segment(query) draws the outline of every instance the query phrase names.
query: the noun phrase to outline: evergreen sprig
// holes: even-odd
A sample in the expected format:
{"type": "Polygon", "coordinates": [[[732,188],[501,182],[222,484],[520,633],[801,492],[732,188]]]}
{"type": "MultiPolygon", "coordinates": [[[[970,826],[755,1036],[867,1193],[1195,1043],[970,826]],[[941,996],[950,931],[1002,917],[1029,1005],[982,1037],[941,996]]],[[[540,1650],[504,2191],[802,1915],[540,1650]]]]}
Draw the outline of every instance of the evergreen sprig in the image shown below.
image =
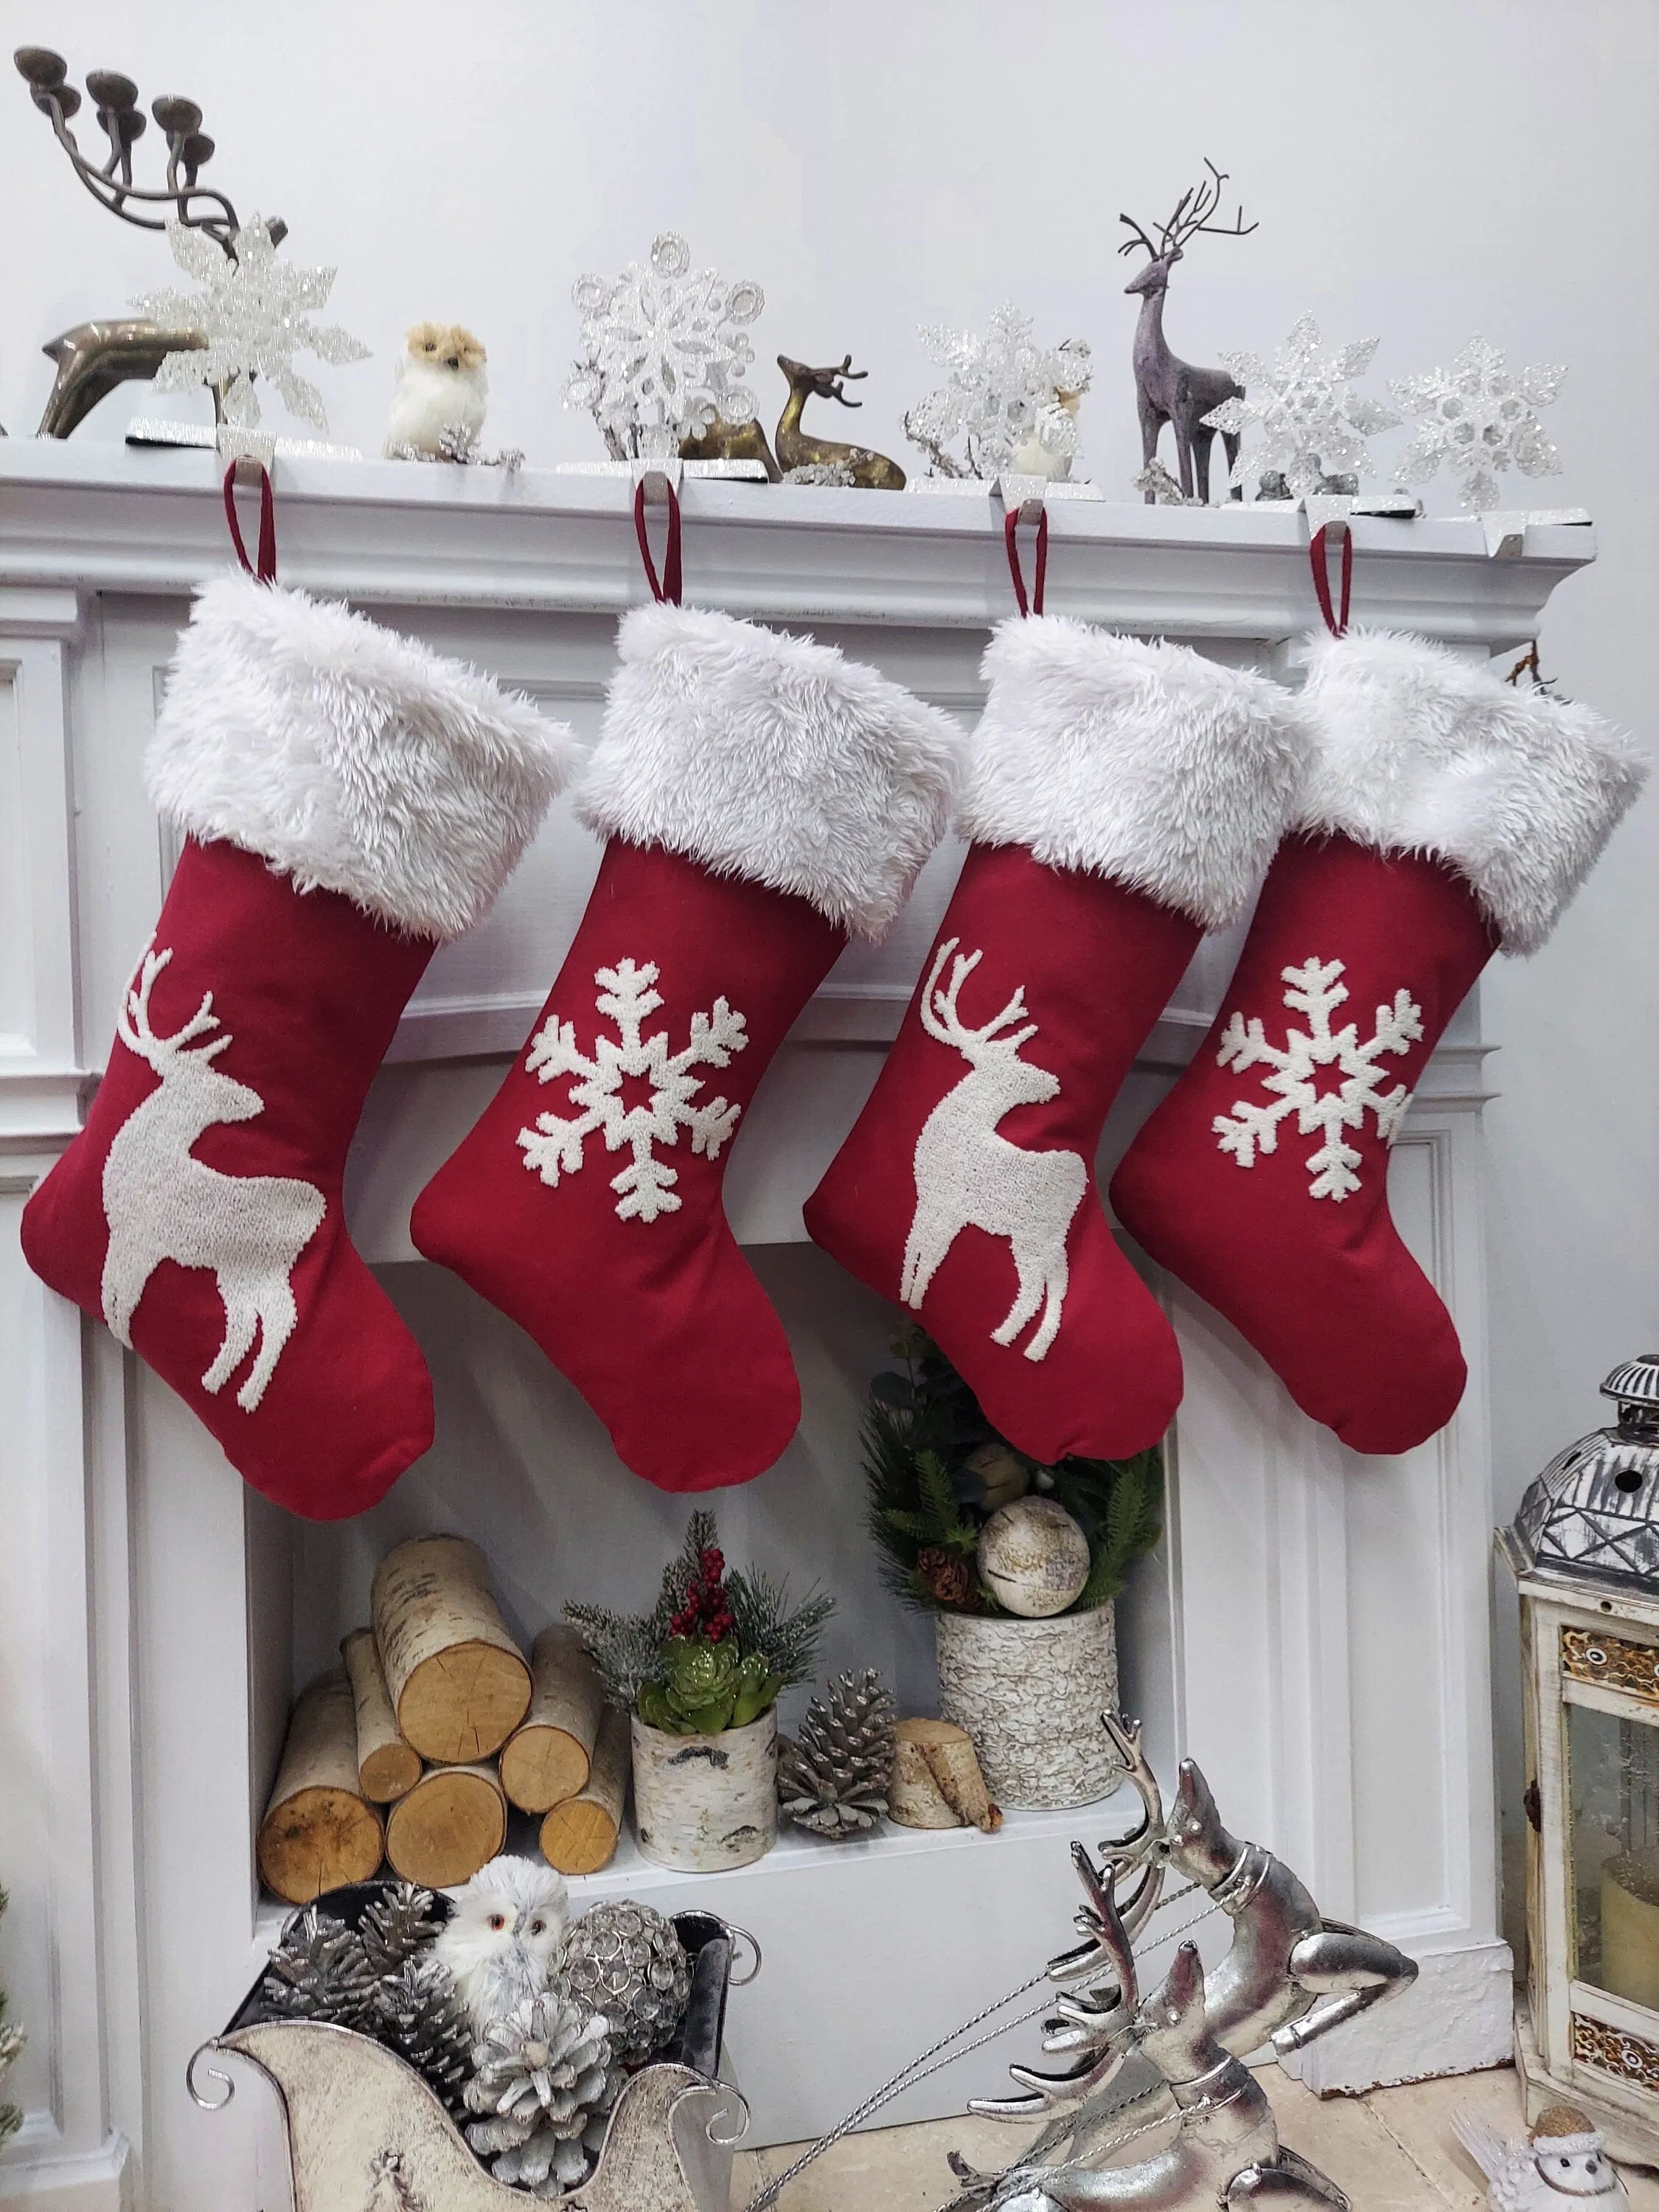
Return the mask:
{"type": "Polygon", "coordinates": [[[1121,1592],[1134,1560],[1156,1545],[1162,1531],[1163,1461],[1156,1446],[1123,1462],[1070,1457],[1049,1468],[1016,1450],[992,1426],[969,1387],[921,1330],[911,1327],[895,1346],[905,1371],[880,1373],[872,1381],[864,1431],[869,1528],[879,1550],[883,1581],[899,1599],[919,1609],[1000,1614],[1005,1610],[978,1577],[975,1559],[981,1530],[1003,1491],[1011,1497],[1029,1487],[1054,1498],[1076,1519],[1090,1545],[1090,1576],[1070,1611],[1091,1610],[1121,1592]]]}

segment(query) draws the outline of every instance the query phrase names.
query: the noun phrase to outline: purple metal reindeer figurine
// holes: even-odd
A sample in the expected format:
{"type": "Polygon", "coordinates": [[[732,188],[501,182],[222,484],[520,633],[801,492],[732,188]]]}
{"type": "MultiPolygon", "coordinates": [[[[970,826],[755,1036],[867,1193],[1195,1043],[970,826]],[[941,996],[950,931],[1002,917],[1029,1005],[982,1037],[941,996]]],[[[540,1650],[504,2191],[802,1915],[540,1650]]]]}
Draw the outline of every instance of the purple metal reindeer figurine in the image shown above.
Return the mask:
{"type": "MultiPolygon", "coordinates": [[[[1134,234],[1118,248],[1125,255],[1140,245],[1151,258],[1125,291],[1143,300],[1133,346],[1145,465],[1151,468],[1156,459],[1163,423],[1173,426],[1181,489],[1187,499],[1194,496],[1208,504],[1210,455],[1215,432],[1202,418],[1229,398],[1242,396],[1243,389],[1224,369],[1196,368],[1174,356],[1163,335],[1163,311],[1170,274],[1190,238],[1201,234],[1244,237],[1259,226],[1244,224],[1242,208],[1232,226],[1214,224],[1209,220],[1218,210],[1227,174],[1206,160],[1208,177],[1183,194],[1154,242],[1143,228],[1125,214],[1119,218],[1134,234]]],[[[1239,449],[1237,435],[1222,433],[1230,470],[1239,449]]],[[[1150,505],[1156,495],[1150,488],[1144,495],[1150,505]]]]}

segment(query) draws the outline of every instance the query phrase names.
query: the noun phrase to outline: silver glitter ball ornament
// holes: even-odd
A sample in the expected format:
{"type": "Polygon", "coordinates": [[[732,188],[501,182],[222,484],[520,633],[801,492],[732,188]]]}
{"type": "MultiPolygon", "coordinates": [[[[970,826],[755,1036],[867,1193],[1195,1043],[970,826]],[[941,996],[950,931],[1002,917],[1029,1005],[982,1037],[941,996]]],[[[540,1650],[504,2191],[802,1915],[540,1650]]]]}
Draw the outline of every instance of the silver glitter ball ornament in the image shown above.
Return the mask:
{"type": "Polygon", "coordinates": [[[620,1900],[599,1903],[580,1916],[571,1927],[558,1967],[558,1978],[575,2000],[604,2014],[611,2025],[614,2054],[625,2063],[638,2063],[652,2057],[675,2032],[689,2003],[691,1977],[689,1958],[671,1921],[648,1906],[620,1900]]]}

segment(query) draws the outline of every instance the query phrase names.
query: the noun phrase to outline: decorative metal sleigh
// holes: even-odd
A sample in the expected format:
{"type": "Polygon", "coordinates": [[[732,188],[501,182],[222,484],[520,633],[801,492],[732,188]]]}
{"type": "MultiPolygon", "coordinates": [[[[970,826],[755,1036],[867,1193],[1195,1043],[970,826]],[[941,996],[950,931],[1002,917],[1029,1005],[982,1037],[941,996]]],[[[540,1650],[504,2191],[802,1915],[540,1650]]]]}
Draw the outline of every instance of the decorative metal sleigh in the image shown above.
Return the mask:
{"type": "Polygon", "coordinates": [[[1078,1843],[1072,1856],[1087,1901],[1076,1917],[1085,1941],[1048,1962],[1048,1978],[1063,1990],[1046,2025],[1044,2051],[1071,2062],[1058,2073],[1013,2065],[1018,2096],[973,2101],[974,2111],[996,2118],[1048,2120],[1020,2159],[997,2173],[977,2172],[957,2155],[951,2161],[964,2187],[949,2212],[1031,2212],[1136,2206],[1146,2212],[1184,2212],[1261,2203],[1348,2209],[1345,2194],[1280,2139],[1267,2095],[1243,2061],[1264,2045],[1286,2056],[1416,1979],[1416,1963],[1383,1940],[1325,1917],[1295,1874],[1270,1851],[1227,1832],[1198,1765],[1183,1760],[1175,1803],[1165,1820],[1158,1784],[1139,1748],[1139,1730],[1108,1716],[1104,1721],[1146,1811],[1134,1834],[1101,1846],[1103,1867],[1078,1843]],[[1133,1944],[1159,1910],[1196,1891],[1206,1894],[1199,1918],[1218,1908],[1234,1922],[1229,1952],[1206,1976],[1194,1943],[1183,1943],[1160,1987],[1143,2000],[1133,1944]],[[1135,2138],[1158,2132],[1167,2138],[1139,2163],[1109,2164],[1135,2138]],[[1163,1897],[1170,1871],[1186,1877],[1187,1887],[1163,1897]]]}
{"type": "MultiPolygon", "coordinates": [[[[525,2212],[526,2192],[496,2181],[470,2148],[429,2084],[398,2055],[371,2038],[344,2027],[306,2021],[258,2019],[261,1984],[256,1983],[226,2029],[196,2051],[186,2072],[191,2095],[204,2110],[222,2109],[236,2092],[234,2075],[209,2060],[228,2053],[255,2069],[275,2092],[286,2126],[295,2212],[525,2212]]],[[[734,1941],[754,1942],[708,1913],[679,1913],[673,1923],[693,1963],[689,2008],[672,2042],[629,2078],[617,2100],[592,2175],[560,2200],[569,2212],[728,2212],[732,2147],[744,2130],[742,2100],[718,2076],[734,1941]],[[739,2117],[730,2136],[720,2124],[735,2104],[739,2117]]],[[[369,1883],[330,1895],[329,1908],[353,1924],[383,1884],[369,1883]]]]}

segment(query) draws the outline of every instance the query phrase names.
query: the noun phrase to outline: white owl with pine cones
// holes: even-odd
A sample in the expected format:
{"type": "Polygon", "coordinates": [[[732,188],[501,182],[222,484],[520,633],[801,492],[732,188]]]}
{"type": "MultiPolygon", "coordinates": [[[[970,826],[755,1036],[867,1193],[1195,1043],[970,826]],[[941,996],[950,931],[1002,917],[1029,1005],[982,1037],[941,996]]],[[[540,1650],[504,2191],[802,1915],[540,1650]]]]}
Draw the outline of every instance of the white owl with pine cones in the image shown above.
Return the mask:
{"type": "Polygon", "coordinates": [[[465,326],[422,321],[409,329],[388,421],[384,449],[387,458],[457,459],[474,447],[483,426],[488,398],[487,356],[483,343],[465,326]]]}
{"type": "Polygon", "coordinates": [[[453,1912],[433,1942],[433,1953],[449,1971],[474,2028],[480,2035],[526,1998],[545,1990],[563,1945],[569,1917],[568,1890],[562,1878],[545,1863],[504,1854],[486,1864],[469,1882],[448,1893],[453,1912]]]}
{"type": "Polygon", "coordinates": [[[1486,2178],[1488,2202],[1494,2212],[1569,2212],[1574,2205],[1592,2212],[1628,2212],[1629,2201],[1624,2185],[1589,2118],[1576,2107],[1560,2104],[1546,2109],[1526,2140],[1499,2136],[1487,2123],[1464,2109],[1452,2114],[1453,2132],[1486,2178]]]}

